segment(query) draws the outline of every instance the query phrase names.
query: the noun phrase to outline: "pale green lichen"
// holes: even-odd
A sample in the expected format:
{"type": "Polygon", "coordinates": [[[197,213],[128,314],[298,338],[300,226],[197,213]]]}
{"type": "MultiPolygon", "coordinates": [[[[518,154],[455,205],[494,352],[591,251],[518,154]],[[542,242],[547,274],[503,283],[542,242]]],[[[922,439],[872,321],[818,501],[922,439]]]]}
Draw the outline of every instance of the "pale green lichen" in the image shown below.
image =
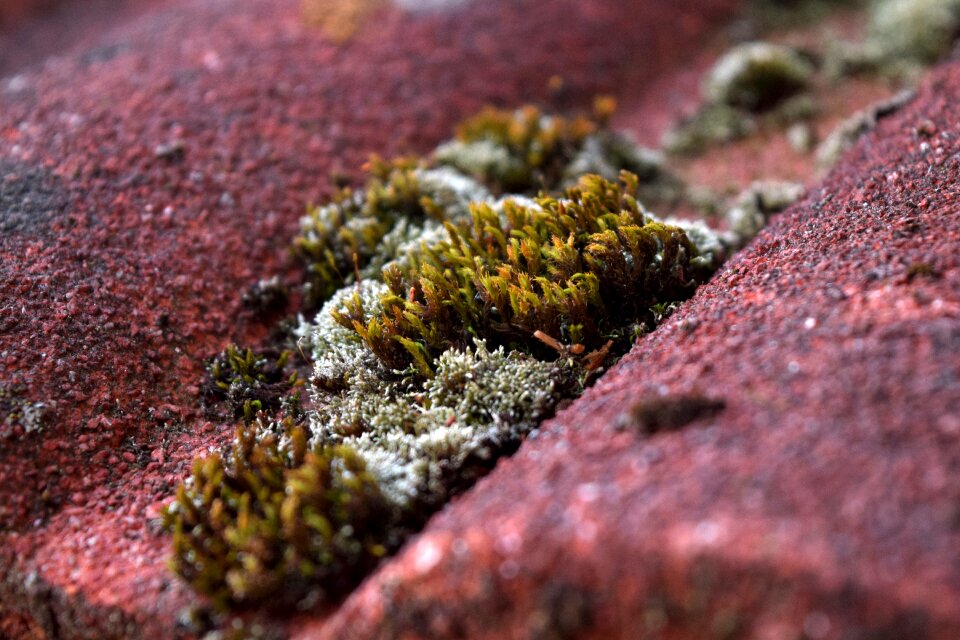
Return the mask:
{"type": "Polygon", "coordinates": [[[442,504],[454,488],[466,486],[478,474],[471,464],[482,470],[503,451],[512,447],[554,409],[557,402],[570,394],[571,372],[563,373],[563,364],[543,362],[515,352],[507,354],[502,347],[491,352],[481,340],[470,349],[449,349],[436,359],[436,374],[422,385],[412,386],[401,380],[386,382],[375,374],[376,369],[359,369],[354,372],[354,383],[342,393],[315,392],[310,424],[315,442],[346,444],[363,456],[382,489],[398,506],[408,509],[442,504]]]}
{"type": "Polygon", "coordinates": [[[0,438],[15,427],[19,427],[26,434],[38,433],[43,430],[49,407],[47,403],[41,402],[31,402],[24,397],[25,389],[19,386],[0,385],[0,415],[2,419],[0,423],[0,438]]]}
{"type": "Polygon", "coordinates": [[[301,329],[306,338],[306,347],[314,364],[314,385],[324,389],[333,390],[347,388],[353,383],[356,376],[378,370],[379,362],[365,346],[356,332],[342,326],[333,319],[334,311],[346,312],[348,304],[356,299],[365,311],[368,318],[382,312],[381,299],[388,291],[387,285],[375,280],[365,279],[355,286],[350,286],[340,290],[322,307],[313,324],[301,329]]]}
{"type": "Polygon", "coordinates": [[[766,225],[771,215],[782,211],[802,197],[807,191],[802,184],[777,181],[759,181],[753,183],[739,195],[727,213],[727,221],[730,229],[739,242],[753,237],[766,225]]]}

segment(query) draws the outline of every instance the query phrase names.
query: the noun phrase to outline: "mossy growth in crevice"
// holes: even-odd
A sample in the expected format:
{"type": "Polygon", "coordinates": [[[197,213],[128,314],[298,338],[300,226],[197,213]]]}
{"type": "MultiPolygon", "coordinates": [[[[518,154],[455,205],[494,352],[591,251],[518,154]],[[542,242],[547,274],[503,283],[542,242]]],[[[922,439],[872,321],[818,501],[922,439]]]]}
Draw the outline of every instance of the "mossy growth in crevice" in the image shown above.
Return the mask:
{"type": "Polygon", "coordinates": [[[262,411],[272,414],[285,406],[290,414],[298,412],[301,394],[305,381],[293,365],[294,353],[290,350],[268,350],[260,352],[231,345],[220,354],[211,359],[207,364],[208,378],[202,386],[201,395],[209,410],[222,402],[226,403],[234,417],[249,416],[262,411]]]}
{"type": "Polygon", "coordinates": [[[488,111],[464,124],[457,139],[423,160],[372,161],[368,184],[356,191],[343,189],[327,204],[311,209],[293,246],[307,268],[303,314],[283,342],[288,349],[258,352],[232,347],[209,363],[205,398],[226,402],[240,426],[231,449],[200,458],[163,516],[174,539],[173,569],[221,610],[268,602],[309,607],[320,599],[341,596],[454,495],[467,488],[600,372],[693,292],[747,236],[736,232],[719,232],[698,221],[660,220],[642,203],[684,189],[650,154],[604,127],[611,103],[600,101],[597,120],[565,119],[529,108],[508,112],[488,111]],[[475,144],[502,146],[511,168],[476,171],[461,163],[475,144]],[[309,380],[297,372],[306,359],[313,364],[309,380]]]}
{"type": "Polygon", "coordinates": [[[238,429],[232,448],[224,457],[217,453],[195,460],[191,478],[178,489],[176,500],[163,512],[164,525],[173,532],[173,569],[221,609],[268,600],[279,606],[297,601],[319,584],[327,595],[343,593],[400,542],[400,513],[383,495],[377,481],[367,470],[365,460],[346,445],[308,447],[306,430],[287,422],[283,434],[256,422],[238,429]]]}
{"type": "Polygon", "coordinates": [[[43,402],[32,402],[26,399],[27,388],[22,385],[10,385],[0,384],[0,441],[11,436],[20,436],[42,432],[46,421],[49,408],[48,404],[43,402]]]}
{"type": "Polygon", "coordinates": [[[873,0],[866,3],[866,37],[860,42],[838,42],[830,50],[826,64],[832,77],[866,73],[894,79],[915,80],[924,68],[936,62],[950,52],[960,33],[960,0],[873,0]]]}
{"type": "Polygon", "coordinates": [[[595,100],[593,118],[582,117],[570,118],[545,114],[532,105],[512,111],[489,108],[460,124],[455,139],[439,146],[433,154],[435,164],[449,166],[477,180],[496,195],[511,194],[537,195],[541,192],[557,192],[575,184],[582,175],[594,173],[615,180],[620,170],[626,170],[638,175],[647,201],[674,201],[681,196],[682,186],[665,168],[658,152],[637,146],[627,137],[608,128],[609,120],[616,108],[616,102],[607,96],[595,100]]]}
{"type": "Polygon", "coordinates": [[[611,99],[598,99],[594,118],[550,116],[531,105],[514,111],[489,109],[461,124],[458,138],[439,146],[430,157],[421,159],[406,158],[388,162],[375,157],[367,165],[368,179],[360,189],[340,188],[328,204],[310,207],[294,242],[293,253],[305,266],[307,274],[304,291],[307,310],[315,310],[339,288],[363,278],[376,278],[385,263],[416,245],[425,234],[437,234],[443,222],[468,220],[470,203],[488,202],[505,193],[534,196],[542,192],[557,193],[575,184],[582,175],[595,173],[613,181],[624,168],[638,176],[638,191],[646,203],[676,203],[684,194],[684,185],[665,168],[659,152],[638,147],[630,139],[607,128],[607,120],[615,105],[611,99]]]}
{"type": "Polygon", "coordinates": [[[696,113],[668,132],[664,137],[664,146],[670,153],[695,154],[710,146],[747,137],[765,126],[779,126],[808,119],[816,113],[817,105],[808,93],[815,70],[814,62],[801,52],[791,47],[760,41],[741,44],[732,48],[717,61],[704,78],[701,89],[703,101],[696,113]]]}
{"type": "Polygon", "coordinates": [[[440,217],[439,206],[423,186],[414,160],[401,159],[389,163],[374,157],[369,164],[370,179],[362,191],[356,192],[348,187],[338,190],[330,204],[311,208],[302,222],[301,232],[294,241],[293,252],[306,263],[308,272],[306,293],[307,305],[317,305],[350,280],[358,275],[380,251],[383,240],[400,221],[417,224],[430,217],[440,217]]]}
{"type": "Polygon", "coordinates": [[[359,334],[368,348],[393,370],[413,365],[425,375],[432,375],[432,360],[449,348],[463,348],[475,337],[545,358],[557,355],[551,341],[591,352],[633,336],[635,326],[648,320],[651,305],[683,299],[715,268],[714,255],[702,256],[681,228],[665,224],[646,213],[636,198],[638,178],[624,171],[620,185],[590,174],[558,198],[544,196],[530,202],[506,199],[500,206],[473,205],[469,225],[447,225],[447,237],[431,246],[422,245],[404,266],[391,265],[383,271],[390,291],[381,300],[382,313],[364,321],[359,295],[347,306],[348,313],[335,312],[335,320],[359,334]]]}

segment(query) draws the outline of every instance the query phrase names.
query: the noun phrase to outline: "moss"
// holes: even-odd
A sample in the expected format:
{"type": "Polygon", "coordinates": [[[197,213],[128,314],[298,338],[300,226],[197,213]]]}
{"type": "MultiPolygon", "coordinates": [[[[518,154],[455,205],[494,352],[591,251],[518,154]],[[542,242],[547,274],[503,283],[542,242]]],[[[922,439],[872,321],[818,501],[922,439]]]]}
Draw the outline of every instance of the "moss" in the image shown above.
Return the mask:
{"type": "Polygon", "coordinates": [[[488,108],[461,124],[457,131],[456,140],[440,146],[433,156],[439,164],[452,166],[476,178],[497,193],[512,192],[536,192],[542,189],[555,188],[559,183],[566,167],[588,137],[597,130],[597,124],[584,117],[571,119],[546,116],[536,107],[528,106],[516,111],[510,111],[488,108]]]}
{"type": "Polygon", "coordinates": [[[356,366],[351,385],[338,394],[317,387],[309,431],[289,420],[267,427],[261,419],[239,428],[231,451],[223,457],[217,453],[195,460],[192,478],[178,489],[177,497],[163,513],[164,524],[173,534],[173,570],[222,609],[269,600],[275,605],[342,594],[452,495],[486,472],[501,453],[514,450],[522,437],[552,413],[559,399],[572,395],[572,378],[562,365],[540,362],[517,353],[490,350],[480,341],[471,349],[446,352],[437,361],[437,374],[422,387],[386,383],[363,365],[356,366]]]}
{"type": "Polygon", "coordinates": [[[431,360],[448,348],[465,346],[477,335],[498,344],[544,356],[550,354],[537,332],[562,343],[590,351],[633,334],[633,325],[644,320],[651,305],[685,298],[710,273],[691,260],[699,253],[682,229],[652,219],[636,200],[637,178],[624,172],[622,186],[592,175],[583,178],[577,187],[569,189],[563,198],[540,197],[534,205],[505,200],[502,214],[486,204],[473,206],[470,226],[447,226],[449,238],[435,245],[422,247],[406,269],[395,267],[384,272],[391,293],[381,300],[384,311],[364,324],[360,307],[334,316],[345,327],[354,329],[373,353],[392,370],[412,365],[431,376],[431,360]]]}
{"type": "Polygon", "coordinates": [[[173,569],[199,592],[208,596],[221,608],[271,599],[274,604],[281,605],[321,585],[326,595],[338,595],[354,585],[395,543],[397,515],[367,470],[363,458],[346,446],[307,447],[307,433],[296,427],[282,435],[258,425],[239,429],[231,452],[225,457],[215,454],[195,461],[191,479],[179,487],[176,500],[162,512],[165,526],[173,532],[173,569]]]}
{"type": "Polygon", "coordinates": [[[468,487],[564,401],[581,393],[585,381],[641,334],[661,320],[720,264],[738,238],[690,221],[661,221],[644,209],[639,195],[669,199],[685,189],[662,168],[660,158],[603,129],[612,104],[601,103],[596,120],[551,118],[529,108],[513,113],[489,111],[463,125],[457,143],[467,155],[437,153],[433,161],[371,162],[369,180],[358,192],[344,187],[329,204],[310,210],[294,249],[307,266],[306,311],[323,306],[311,322],[301,317],[293,331],[300,352],[314,362],[307,405],[299,404],[304,383],[291,363],[291,351],[258,353],[233,346],[209,363],[208,398],[229,401],[235,416],[243,418],[231,450],[199,458],[163,518],[174,539],[173,569],[221,609],[262,602],[309,604],[345,592],[454,494],[468,487]],[[484,185],[456,170],[457,163],[486,152],[494,161],[473,166],[484,185]],[[495,200],[506,185],[528,191],[495,200]],[[620,171],[627,164],[641,174],[620,171]]]}
{"type": "Polygon", "coordinates": [[[763,42],[751,42],[734,47],[718,60],[705,79],[703,89],[705,99],[710,103],[724,105],[753,112],[768,110],[785,99],[798,93],[808,86],[814,71],[813,66],[792,48],[763,42]]]}
{"type": "Polygon", "coordinates": [[[615,102],[608,98],[599,98],[595,104],[594,118],[568,118],[546,115],[532,105],[513,111],[490,108],[467,120],[459,127],[456,139],[439,146],[432,157],[437,164],[452,167],[480,181],[496,194],[519,193],[534,195],[542,191],[551,192],[574,185],[580,176],[593,172],[613,181],[623,169],[638,175],[641,184],[652,186],[649,195],[659,199],[674,197],[678,181],[667,173],[659,154],[651,150],[641,148],[624,136],[609,130],[605,125],[615,108],[615,102]],[[665,188],[669,190],[661,194],[654,190],[665,188]]]}
{"type": "Polygon", "coordinates": [[[445,215],[455,215],[456,205],[464,209],[471,200],[484,198],[482,188],[460,175],[453,184],[443,179],[449,174],[423,171],[416,160],[402,159],[388,163],[375,158],[369,163],[370,179],[359,193],[347,188],[340,190],[329,205],[311,208],[301,222],[301,231],[294,242],[294,252],[307,267],[306,302],[308,307],[316,307],[346,283],[354,281],[357,275],[369,275],[371,263],[374,272],[387,254],[408,236],[416,236],[430,220],[439,220],[445,215]]]}
{"type": "Polygon", "coordinates": [[[695,154],[712,145],[735,141],[749,136],[756,132],[758,125],[756,118],[741,110],[725,104],[707,104],[702,107],[691,117],[684,120],[677,126],[667,131],[662,140],[663,147],[670,153],[681,154],[695,154]]]}
{"type": "Polygon", "coordinates": [[[282,408],[284,398],[289,396],[292,401],[297,395],[304,382],[290,364],[294,353],[290,351],[257,353],[250,349],[244,349],[232,344],[207,364],[208,379],[202,390],[204,398],[210,403],[226,402],[235,417],[245,416],[249,418],[258,411],[274,412],[282,408]]]}
{"type": "Polygon", "coordinates": [[[663,140],[663,147],[671,153],[695,154],[712,145],[725,143],[748,137],[764,126],[777,128],[809,118],[816,113],[817,105],[811,96],[803,92],[809,87],[814,71],[814,66],[793,48],[762,42],[752,42],[732,48],[719,60],[703,79],[703,102],[697,112],[666,133],[663,140]]]}
{"type": "Polygon", "coordinates": [[[925,64],[933,63],[948,52],[960,31],[960,0],[876,0],[871,5],[869,16],[868,36],[865,46],[866,50],[887,61],[896,62],[906,59],[925,64]]]}

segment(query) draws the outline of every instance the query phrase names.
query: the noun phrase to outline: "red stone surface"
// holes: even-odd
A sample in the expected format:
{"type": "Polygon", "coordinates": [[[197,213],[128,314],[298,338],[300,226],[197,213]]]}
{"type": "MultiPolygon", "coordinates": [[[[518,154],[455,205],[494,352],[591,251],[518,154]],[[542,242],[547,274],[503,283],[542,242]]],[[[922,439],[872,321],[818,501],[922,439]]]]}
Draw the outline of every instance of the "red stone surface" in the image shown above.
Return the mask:
{"type": "Polygon", "coordinates": [[[647,337],[590,391],[431,522],[420,536],[349,598],[330,622],[303,625],[300,638],[960,638],[960,225],[960,61],[953,61],[927,79],[914,102],[880,124],[805,200],[784,214],[662,327],[647,337]],[[632,408],[656,398],[675,398],[694,393],[724,400],[726,410],[669,433],[642,435],[631,421],[632,408]]]}
{"type": "Polygon", "coordinates": [[[0,7],[0,27],[9,27],[14,25],[21,21],[27,16],[33,13],[39,13],[50,8],[54,4],[49,0],[7,0],[0,7]]]}
{"type": "MultiPolygon", "coordinates": [[[[586,105],[595,93],[635,91],[664,70],[682,64],[692,46],[738,3],[731,0],[605,2],[581,0],[475,2],[455,13],[412,16],[388,9],[344,45],[334,45],[302,21],[295,0],[255,0],[144,2],[132,17],[115,15],[103,35],[85,34],[42,64],[13,65],[17,75],[0,80],[0,225],[0,384],[48,407],[39,434],[0,423],[0,632],[10,637],[170,637],[178,633],[176,617],[195,597],[165,569],[169,540],[154,526],[158,508],[185,474],[193,457],[229,438],[230,426],[209,424],[196,412],[203,359],[233,341],[256,342],[267,327],[244,312],[239,297],[258,277],[292,271],[285,249],[306,203],[328,193],[328,176],[338,171],[354,176],[368,154],[424,151],[448,134],[454,122],[488,102],[509,106],[536,98],[563,107],[586,105]],[[562,75],[564,90],[550,94],[548,78],[562,75]],[[183,149],[175,155],[156,152],[166,145],[183,149]]],[[[31,33],[64,33],[71,28],[61,13],[31,33]]]]}

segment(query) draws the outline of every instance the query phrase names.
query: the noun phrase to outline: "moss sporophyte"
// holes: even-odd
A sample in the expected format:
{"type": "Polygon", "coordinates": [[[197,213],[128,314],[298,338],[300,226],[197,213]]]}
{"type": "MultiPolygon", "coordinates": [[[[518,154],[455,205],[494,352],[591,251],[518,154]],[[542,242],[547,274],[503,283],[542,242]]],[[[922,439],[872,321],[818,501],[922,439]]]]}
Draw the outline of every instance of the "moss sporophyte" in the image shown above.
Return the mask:
{"type": "Polygon", "coordinates": [[[454,494],[465,489],[566,401],[697,287],[782,203],[761,185],[742,203],[736,229],[719,233],[700,222],[658,219],[641,202],[682,192],[683,186],[663,168],[656,153],[641,149],[604,126],[611,104],[601,101],[598,118],[569,120],[527,108],[514,112],[486,111],[462,125],[458,137],[426,160],[371,161],[369,182],[361,189],[340,191],[330,203],[310,209],[293,247],[307,274],[304,286],[307,309],[320,310],[312,321],[301,319],[289,340],[313,363],[309,381],[297,375],[289,352],[259,353],[232,347],[209,363],[208,399],[227,401],[241,423],[230,449],[200,458],[163,516],[173,536],[173,569],[221,609],[255,603],[310,602],[343,594],[454,494]]]}

